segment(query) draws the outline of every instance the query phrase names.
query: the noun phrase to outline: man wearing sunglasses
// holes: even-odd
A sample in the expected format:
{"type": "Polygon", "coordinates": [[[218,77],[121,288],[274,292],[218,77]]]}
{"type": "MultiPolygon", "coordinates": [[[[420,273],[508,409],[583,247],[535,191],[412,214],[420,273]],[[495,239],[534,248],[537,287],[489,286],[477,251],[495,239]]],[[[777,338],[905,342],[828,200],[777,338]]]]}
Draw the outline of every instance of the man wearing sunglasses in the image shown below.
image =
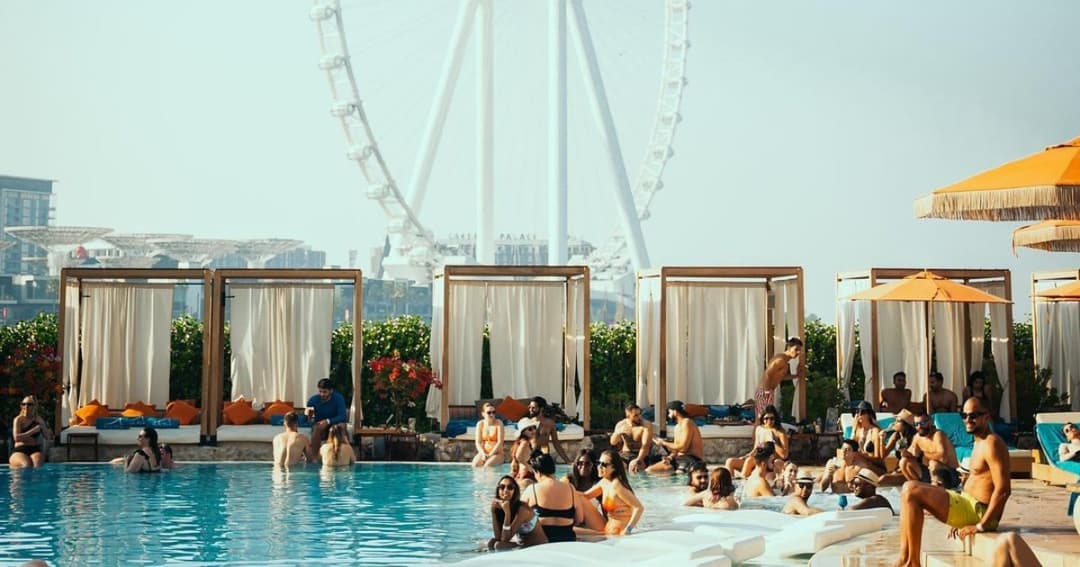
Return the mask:
{"type": "Polygon", "coordinates": [[[907,480],[916,480],[929,484],[936,470],[941,469],[947,472],[936,474],[946,474],[953,480],[947,488],[956,488],[960,482],[957,471],[959,464],[954,446],[946,433],[935,427],[931,416],[924,414],[917,417],[914,423],[916,434],[909,449],[901,452],[900,468],[907,480]]]}
{"type": "Polygon", "coordinates": [[[1003,440],[992,432],[990,413],[980,398],[970,398],[964,403],[962,415],[966,429],[975,439],[970,462],[970,473],[963,486],[962,493],[914,481],[905,483],[901,498],[901,546],[897,566],[920,566],[924,511],[952,527],[949,538],[967,539],[979,532],[995,530],[1002,515],[1011,490],[1008,450],[1003,440]]]}

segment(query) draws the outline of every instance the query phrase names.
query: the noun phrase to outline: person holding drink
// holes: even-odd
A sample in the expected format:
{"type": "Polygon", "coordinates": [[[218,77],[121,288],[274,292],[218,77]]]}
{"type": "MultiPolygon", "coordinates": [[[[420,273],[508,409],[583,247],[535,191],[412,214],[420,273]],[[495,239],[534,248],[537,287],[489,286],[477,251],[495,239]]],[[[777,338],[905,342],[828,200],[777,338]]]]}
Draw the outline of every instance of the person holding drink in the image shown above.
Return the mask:
{"type": "Polygon", "coordinates": [[[306,405],[305,412],[311,424],[311,450],[315,455],[319,455],[320,446],[327,436],[328,431],[333,425],[346,422],[347,414],[345,401],[342,395],[334,390],[332,382],[329,378],[323,378],[317,383],[318,393],[310,398],[306,405]]]}

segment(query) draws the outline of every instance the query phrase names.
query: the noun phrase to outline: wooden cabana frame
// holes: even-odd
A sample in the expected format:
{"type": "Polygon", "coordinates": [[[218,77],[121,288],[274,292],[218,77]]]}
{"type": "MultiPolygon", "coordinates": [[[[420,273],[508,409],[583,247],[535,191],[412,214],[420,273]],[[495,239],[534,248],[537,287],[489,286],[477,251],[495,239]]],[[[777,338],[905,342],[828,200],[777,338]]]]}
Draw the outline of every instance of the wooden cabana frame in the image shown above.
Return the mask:
{"type": "Polygon", "coordinates": [[[1073,269],[1037,272],[1032,273],[1031,279],[1032,335],[1033,361],[1036,369],[1041,368],[1041,355],[1039,347],[1039,322],[1036,304],[1041,301],[1055,301],[1038,298],[1035,294],[1044,290],[1039,289],[1040,284],[1056,282],[1060,285],[1080,280],[1080,268],[1073,269]]]}
{"type": "MultiPolygon", "coordinates": [[[[450,412],[450,401],[447,386],[454,378],[451,374],[449,364],[450,331],[453,314],[451,307],[451,287],[457,282],[497,284],[502,283],[513,283],[518,284],[539,281],[563,280],[565,284],[566,304],[565,322],[571,319],[570,282],[576,279],[582,280],[584,347],[583,374],[580,378],[582,413],[581,417],[583,428],[587,431],[590,426],[590,353],[591,336],[590,327],[590,269],[586,266],[502,266],[480,265],[446,265],[434,272],[433,280],[442,280],[442,357],[439,375],[443,385],[443,393],[441,397],[440,424],[444,427],[448,423],[450,412]]],[[[564,364],[563,386],[568,381],[564,364]]],[[[568,330],[564,325],[564,337],[568,330]]],[[[565,358],[565,339],[563,345],[565,358]]]]}
{"type": "MultiPolygon", "coordinates": [[[[57,353],[62,358],[65,353],[65,329],[71,322],[67,321],[67,288],[73,286],[77,289],[81,304],[83,284],[87,282],[132,281],[148,282],[152,280],[170,283],[192,282],[203,285],[203,323],[206,330],[203,334],[203,349],[201,379],[201,408],[203,415],[201,422],[200,436],[204,441],[209,433],[208,395],[210,391],[211,347],[211,323],[214,279],[211,270],[194,268],[188,269],[124,268],[63,268],[60,275],[57,338],[57,353]]],[[[62,428],[62,399],[57,401],[55,431],[59,432],[62,428]]],[[[82,315],[78,315],[74,324],[78,326],[82,315]]],[[[81,360],[70,361],[77,365],[81,365],[81,360]]],[[[65,394],[71,384],[65,383],[65,394]]],[[[80,313],[77,306],[76,313],[80,313]]]]}
{"type": "Polygon", "coordinates": [[[358,269],[221,269],[213,271],[213,301],[210,309],[212,325],[210,376],[209,399],[204,398],[207,408],[216,408],[216,411],[208,412],[210,425],[209,438],[216,442],[217,429],[220,425],[224,391],[224,369],[227,362],[224,358],[224,319],[228,284],[241,281],[250,284],[287,282],[292,283],[344,283],[354,286],[352,308],[354,329],[352,370],[353,374],[353,394],[356,409],[352,416],[355,432],[360,429],[362,420],[361,373],[363,361],[362,328],[362,302],[363,282],[362,271],[358,269]]]}
{"type": "MultiPolygon", "coordinates": [[[[849,294],[842,295],[841,286],[846,282],[867,280],[870,288],[891,281],[895,281],[925,270],[942,277],[968,285],[983,283],[1002,283],[1004,287],[1003,298],[1012,302],[1011,271],[1007,269],[924,268],[885,268],[873,267],[863,270],[837,273],[835,281],[837,305],[836,321],[840,320],[839,305],[849,294]]],[[[1009,365],[1009,407],[1012,414],[1016,413],[1016,392],[1014,355],[1015,341],[1013,330],[1014,315],[1011,307],[1006,309],[1007,342],[1009,365]]],[[[871,338],[875,347],[871,355],[872,376],[866,378],[871,381],[873,393],[880,392],[882,388],[882,381],[878,349],[877,302],[870,303],[871,324],[871,338]]],[[[836,342],[837,377],[840,376],[844,357],[850,353],[843,353],[839,336],[836,342]]],[[[970,318],[967,316],[970,308],[969,304],[964,304],[964,330],[967,337],[971,337],[970,318]]],[[[971,355],[971,343],[968,339],[965,343],[964,360],[970,365],[971,355]]],[[[867,400],[875,404],[877,400],[867,400]]],[[[973,370],[969,367],[968,374],[973,370]]]]}
{"type": "MultiPolygon", "coordinates": [[[[765,317],[764,333],[765,357],[761,366],[762,372],[771,356],[775,355],[773,305],[773,284],[780,280],[793,280],[797,283],[798,295],[797,319],[798,323],[797,336],[805,341],[805,315],[804,272],[802,267],[702,267],[668,266],[637,272],[635,283],[635,302],[640,297],[642,280],[658,278],[660,285],[659,327],[656,331],[659,337],[658,369],[657,391],[653,392],[656,410],[654,428],[663,433],[667,421],[661,416],[667,404],[667,343],[668,287],[673,283],[698,282],[703,285],[729,284],[734,285],[750,283],[765,286],[766,300],[762,307],[765,317]]],[[[637,308],[636,340],[637,347],[636,366],[636,383],[643,384],[644,365],[641,338],[641,310],[637,308]]],[[[806,379],[806,357],[804,353],[798,360],[798,375],[806,379]]],[[[805,395],[800,399],[799,414],[805,416],[805,395]]]]}

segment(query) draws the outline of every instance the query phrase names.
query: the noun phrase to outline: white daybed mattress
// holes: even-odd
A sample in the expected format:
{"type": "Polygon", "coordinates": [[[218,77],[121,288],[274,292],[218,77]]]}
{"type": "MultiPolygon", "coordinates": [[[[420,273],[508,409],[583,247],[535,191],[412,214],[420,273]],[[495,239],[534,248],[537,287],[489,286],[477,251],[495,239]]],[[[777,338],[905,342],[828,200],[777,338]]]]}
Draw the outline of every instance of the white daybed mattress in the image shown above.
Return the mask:
{"type": "MultiPolygon", "coordinates": [[[[577,441],[584,439],[584,430],[582,426],[577,424],[567,424],[563,430],[557,432],[559,441],[577,441]]],[[[518,430],[516,425],[509,425],[504,427],[504,442],[512,442],[516,440],[518,436],[518,430]]],[[[475,426],[470,426],[465,433],[459,435],[451,438],[455,440],[475,442],[476,436],[476,430],[475,426]]]]}
{"type": "Polygon", "coordinates": [[[1035,419],[1036,423],[1058,423],[1062,424],[1067,423],[1075,423],[1080,422],[1080,412],[1048,412],[1046,413],[1039,413],[1035,414],[1035,419]]]}
{"type": "MultiPolygon", "coordinates": [[[[709,424],[699,427],[703,439],[752,439],[755,426],[750,424],[738,425],[722,425],[709,424]]],[[[668,434],[672,435],[673,429],[669,427],[668,434]]]]}
{"type": "MultiPolygon", "coordinates": [[[[66,444],[68,433],[97,433],[99,445],[135,445],[137,437],[141,428],[135,427],[124,429],[115,429],[102,430],[92,426],[79,425],[70,427],[63,430],[60,435],[60,442],[66,444]]],[[[199,444],[201,425],[189,425],[174,429],[157,429],[159,442],[173,444],[199,444]]]]}
{"type": "MultiPolygon", "coordinates": [[[[216,438],[218,442],[260,442],[271,443],[276,435],[284,431],[284,427],[279,425],[259,424],[251,425],[222,425],[217,428],[216,438]]],[[[310,434],[310,428],[300,428],[301,433],[310,434]]],[[[351,436],[353,432],[353,426],[348,423],[348,430],[351,436]]]]}

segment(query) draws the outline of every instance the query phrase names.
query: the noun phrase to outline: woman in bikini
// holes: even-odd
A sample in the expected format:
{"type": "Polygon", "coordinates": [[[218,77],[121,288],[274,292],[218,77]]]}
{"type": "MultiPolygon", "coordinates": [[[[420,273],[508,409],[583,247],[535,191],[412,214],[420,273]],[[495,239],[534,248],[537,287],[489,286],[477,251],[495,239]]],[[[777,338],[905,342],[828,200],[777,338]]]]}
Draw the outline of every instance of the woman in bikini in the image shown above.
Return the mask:
{"type": "Polygon", "coordinates": [[[481,420],[477,422],[475,430],[476,434],[475,444],[477,453],[472,462],[474,467],[489,467],[502,464],[503,458],[504,427],[502,422],[497,419],[494,405],[490,403],[485,403],[482,408],[483,415],[481,420]]]}
{"type": "MultiPolygon", "coordinates": [[[[754,449],[761,447],[765,443],[770,442],[774,444],[775,451],[773,457],[774,462],[770,465],[772,469],[781,470],[785,465],[785,461],[788,457],[788,451],[789,439],[781,424],[779,411],[774,405],[767,405],[758,419],[758,425],[753,429],[754,449]]],[[[740,473],[746,460],[750,458],[753,451],[740,458],[736,457],[730,458],[725,462],[725,467],[732,471],[740,473]]]]}
{"type": "Polygon", "coordinates": [[[511,473],[523,488],[534,482],[536,477],[529,463],[532,452],[532,440],[535,436],[537,431],[537,422],[527,417],[518,422],[519,435],[511,450],[511,473]]]}
{"type": "Polygon", "coordinates": [[[132,473],[155,473],[161,471],[162,457],[158,441],[158,435],[155,429],[151,427],[145,427],[140,432],[137,438],[137,448],[127,458],[125,464],[125,472],[132,473]]]}
{"type": "Polygon", "coordinates": [[[583,521],[577,525],[593,531],[603,533],[606,523],[600,509],[600,502],[598,498],[587,498],[583,495],[600,480],[596,464],[597,459],[596,454],[593,450],[584,448],[579,450],[569,474],[561,480],[573,486],[577,494],[575,505],[583,511],[583,521]]]}
{"type": "Polygon", "coordinates": [[[739,509],[739,504],[734,495],[735,489],[730,471],[724,467],[719,467],[711,472],[708,490],[697,493],[690,497],[683,505],[690,506],[701,506],[708,509],[735,510],[739,509]]]}
{"type": "Polygon", "coordinates": [[[349,466],[355,463],[355,453],[349,439],[347,425],[344,423],[339,423],[332,426],[328,434],[327,442],[320,447],[320,456],[324,467],[340,467],[349,466]]]}
{"type": "Polygon", "coordinates": [[[488,549],[497,550],[541,544],[548,542],[543,529],[537,529],[539,518],[533,510],[527,506],[522,505],[520,487],[512,476],[507,475],[500,478],[496,488],[495,497],[491,503],[492,525],[494,537],[488,541],[488,549]]]}
{"type": "Polygon", "coordinates": [[[560,482],[555,478],[555,463],[551,455],[536,450],[530,458],[530,465],[538,480],[522,491],[522,500],[532,508],[539,518],[539,522],[549,542],[577,541],[573,526],[583,520],[581,509],[575,506],[576,492],[568,483],[560,482]]]}
{"type": "Polygon", "coordinates": [[[36,399],[32,396],[25,396],[20,403],[20,413],[14,418],[12,427],[14,442],[8,464],[13,468],[24,467],[40,467],[45,463],[44,444],[46,439],[51,439],[52,435],[45,421],[36,411],[36,399]]]}
{"type": "Polygon", "coordinates": [[[602,508],[607,518],[604,532],[609,535],[629,535],[644,513],[644,507],[633,491],[628,480],[623,462],[616,450],[605,450],[600,456],[598,463],[601,479],[597,484],[584,494],[586,498],[595,498],[602,495],[602,508]]]}
{"type": "Polygon", "coordinates": [[[863,401],[859,405],[855,412],[855,421],[852,432],[852,437],[858,445],[860,454],[864,456],[871,468],[876,474],[880,475],[885,473],[884,461],[877,458],[877,445],[880,444],[881,429],[876,420],[876,413],[869,402],[863,401]]]}

